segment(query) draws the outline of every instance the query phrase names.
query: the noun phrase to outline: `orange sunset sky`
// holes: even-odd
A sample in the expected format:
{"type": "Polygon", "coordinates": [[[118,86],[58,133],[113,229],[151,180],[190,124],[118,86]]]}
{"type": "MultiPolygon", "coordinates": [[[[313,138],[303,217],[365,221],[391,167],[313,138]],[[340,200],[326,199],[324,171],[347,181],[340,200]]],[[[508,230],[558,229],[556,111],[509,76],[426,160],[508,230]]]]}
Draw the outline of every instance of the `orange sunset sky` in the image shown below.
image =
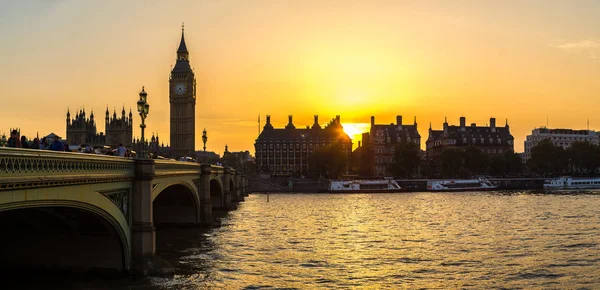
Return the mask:
{"type": "MultiPolygon", "coordinates": [[[[209,136],[207,149],[222,154],[226,143],[231,151],[250,150],[253,154],[259,113],[264,126],[265,115],[270,114],[275,127],[286,125],[288,115],[293,115],[296,127],[309,126],[315,113],[323,124],[338,114],[350,134],[368,130],[369,116],[375,115],[377,123],[392,123],[399,114],[409,123],[416,115],[424,149],[430,121],[439,130],[446,115],[450,124],[457,124],[460,116],[466,116],[468,123],[486,124],[494,116],[500,125],[508,118],[518,153],[522,151],[524,138],[533,128],[545,125],[585,129],[588,117],[591,129],[600,129],[600,1],[420,1],[382,0],[364,1],[342,0],[299,1],[261,0],[93,1],[0,1],[0,132],[7,132],[10,127],[20,127],[26,137],[53,132],[64,137],[67,106],[72,112],[83,107],[103,120],[106,106],[119,112],[123,106],[134,109],[142,86],[146,87],[150,109],[147,132],[159,132],[162,140],[168,143],[169,129],[168,79],[181,35],[181,22],[185,23],[186,40],[198,85],[196,113],[196,150],[202,149],[201,132],[205,127],[209,136]]],[[[139,118],[136,113],[134,135],[139,136],[139,118]]],[[[360,137],[351,136],[356,144],[360,137]]],[[[98,130],[105,131],[101,121],[98,130]]]]}

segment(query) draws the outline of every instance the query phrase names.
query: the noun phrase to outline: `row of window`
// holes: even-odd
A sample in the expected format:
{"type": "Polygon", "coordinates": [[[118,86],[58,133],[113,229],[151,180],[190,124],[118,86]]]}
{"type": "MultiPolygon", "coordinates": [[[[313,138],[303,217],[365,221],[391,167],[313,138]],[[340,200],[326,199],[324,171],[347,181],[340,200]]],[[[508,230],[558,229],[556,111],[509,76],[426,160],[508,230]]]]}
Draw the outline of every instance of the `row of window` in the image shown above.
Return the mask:
{"type": "MultiPolygon", "coordinates": [[[[282,144],[276,143],[274,147],[273,145],[275,144],[271,143],[270,143],[268,147],[270,149],[276,148],[277,149],[281,148],[286,149],[291,148],[289,149],[294,149],[294,144],[289,144],[289,147],[287,143],[282,144]]],[[[321,143],[320,145],[317,143],[309,143],[307,148],[321,147],[328,146],[333,143],[321,143]]],[[[295,148],[298,149],[303,148],[301,149],[306,149],[308,144],[304,143],[302,144],[296,144],[295,148]],[[299,146],[302,145],[302,147],[299,146]]],[[[342,149],[350,148],[350,144],[342,143],[341,144],[342,149]]],[[[267,149],[267,144],[262,144],[262,149],[267,149]]],[[[260,148],[259,145],[257,145],[257,148],[260,148]]]]}
{"type": "MultiPolygon", "coordinates": [[[[481,139],[473,138],[472,137],[470,145],[471,144],[502,144],[502,139],[498,138],[495,143],[493,138],[489,138],[487,143],[485,143],[485,138],[479,138],[481,139]]],[[[453,145],[456,144],[456,140],[452,139],[444,139],[446,140],[442,140],[433,142],[433,146],[449,145],[453,145]]],[[[463,144],[467,144],[468,143],[468,139],[467,138],[463,138],[462,140],[463,144]]],[[[507,145],[512,145],[513,141],[511,140],[507,140],[507,145]]]]}
{"type": "Polygon", "coordinates": [[[592,138],[590,137],[567,137],[549,136],[527,136],[527,140],[530,141],[541,141],[546,139],[557,140],[562,140],[581,141],[592,141],[592,138]]]}
{"type": "Polygon", "coordinates": [[[390,164],[392,161],[392,157],[390,156],[375,156],[375,163],[378,164],[390,164]]]}

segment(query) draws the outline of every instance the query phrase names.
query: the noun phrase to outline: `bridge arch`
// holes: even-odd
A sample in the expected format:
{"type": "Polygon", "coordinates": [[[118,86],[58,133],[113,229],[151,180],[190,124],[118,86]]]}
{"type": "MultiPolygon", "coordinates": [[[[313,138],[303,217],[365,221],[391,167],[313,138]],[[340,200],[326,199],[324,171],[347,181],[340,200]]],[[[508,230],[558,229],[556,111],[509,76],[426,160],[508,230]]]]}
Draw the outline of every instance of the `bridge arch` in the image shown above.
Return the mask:
{"type": "Polygon", "coordinates": [[[65,268],[111,269],[122,270],[129,269],[131,261],[131,233],[126,215],[128,211],[129,194],[118,195],[122,208],[118,207],[112,199],[100,193],[91,191],[84,192],[58,187],[52,188],[16,191],[12,193],[14,202],[0,204],[0,225],[3,231],[3,237],[0,241],[0,246],[5,254],[0,262],[1,267],[65,268]]]}
{"type": "Polygon", "coordinates": [[[196,186],[187,182],[182,181],[170,184],[166,183],[160,186],[159,190],[153,190],[153,223],[158,226],[168,224],[197,224],[198,222],[200,205],[198,193],[196,186]]]}

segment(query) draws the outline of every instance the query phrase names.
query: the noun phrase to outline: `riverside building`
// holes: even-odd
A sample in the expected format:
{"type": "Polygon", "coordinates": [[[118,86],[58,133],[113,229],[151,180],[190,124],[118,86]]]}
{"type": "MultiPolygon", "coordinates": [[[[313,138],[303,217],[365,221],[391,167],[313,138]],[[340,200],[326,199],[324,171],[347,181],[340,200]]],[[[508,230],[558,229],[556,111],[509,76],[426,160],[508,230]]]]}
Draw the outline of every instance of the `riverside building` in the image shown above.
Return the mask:
{"type": "Polygon", "coordinates": [[[388,124],[375,124],[375,117],[371,115],[371,124],[367,139],[363,133],[363,144],[366,145],[368,144],[373,152],[373,171],[376,176],[384,176],[389,175],[389,166],[391,165],[396,145],[404,143],[411,142],[416,144],[420,147],[421,136],[418,132],[417,127],[416,116],[413,124],[403,124],[402,116],[396,116],[396,124],[392,123],[388,124]]]}
{"type": "Polygon", "coordinates": [[[256,140],[255,145],[255,155],[258,172],[268,172],[275,175],[282,175],[295,176],[308,174],[310,155],[318,148],[334,144],[338,144],[343,151],[350,157],[352,148],[352,141],[348,135],[344,133],[339,116],[335,118],[323,128],[319,124],[317,115],[314,116],[314,124],[298,130],[293,124],[291,114],[289,117],[289,121],[285,128],[277,129],[272,126],[269,115],[267,115],[265,124],[262,131],[256,140]]]}
{"type": "Polygon", "coordinates": [[[526,136],[526,140],[524,142],[524,153],[521,155],[523,162],[527,162],[531,157],[531,149],[537,145],[540,142],[548,138],[555,146],[559,146],[565,149],[569,148],[573,142],[588,142],[595,145],[600,145],[600,137],[595,131],[591,130],[558,129],[551,129],[542,127],[534,129],[530,135],[526,136]]]}
{"type": "Polygon", "coordinates": [[[467,127],[465,117],[460,117],[460,123],[458,126],[454,125],[448,125],[447,121],[443,122],[443,130],[433,130],[430,125],[428,138],[426,142],[426,152],[427,158],[431,160],[440,155],[445,149],[452,148],[464,148],[468,146],[474,146],[483,152],[490,155],[497,155],[514,151],[514,138],[510,132],[510,128],[507,120],[505,126],[500,127],[496,126],[496,118],[490,118],[489,126],[478,126],[474,123],[467,127]]]}

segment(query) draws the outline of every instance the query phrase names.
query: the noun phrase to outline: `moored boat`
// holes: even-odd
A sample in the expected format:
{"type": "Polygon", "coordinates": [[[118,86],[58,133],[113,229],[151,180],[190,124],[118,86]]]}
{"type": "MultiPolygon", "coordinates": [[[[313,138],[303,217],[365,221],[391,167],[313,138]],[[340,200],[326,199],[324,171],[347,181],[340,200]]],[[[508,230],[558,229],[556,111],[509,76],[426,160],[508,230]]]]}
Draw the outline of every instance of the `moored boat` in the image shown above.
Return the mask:
{"type": "Polygon", "coordinates": [[[553,179],[549,179],[545,181],[543,187],[548,190],[558,190],[581,189],[600,189],[600,178],[574,178],[566,176],[553,179]]]}
{"type": "Polygon", "coordinates": [[[399,192],[404,191],[402,187],[393,179],[373,179],[369,180],[365,179],[366,180],[331,180],[329,187],[329,192],[334,193],[371,193],[394,192],[399,192]]]}
{"type": "Polygon", "coordinates": [[[459,191],[481,191],[494,190],[498,188],[485,178],[478,178],[476,179],[470,179],[442,180],[431,180],[427,181],[427,190],[430,191],[442,192],[459,191]]]}

